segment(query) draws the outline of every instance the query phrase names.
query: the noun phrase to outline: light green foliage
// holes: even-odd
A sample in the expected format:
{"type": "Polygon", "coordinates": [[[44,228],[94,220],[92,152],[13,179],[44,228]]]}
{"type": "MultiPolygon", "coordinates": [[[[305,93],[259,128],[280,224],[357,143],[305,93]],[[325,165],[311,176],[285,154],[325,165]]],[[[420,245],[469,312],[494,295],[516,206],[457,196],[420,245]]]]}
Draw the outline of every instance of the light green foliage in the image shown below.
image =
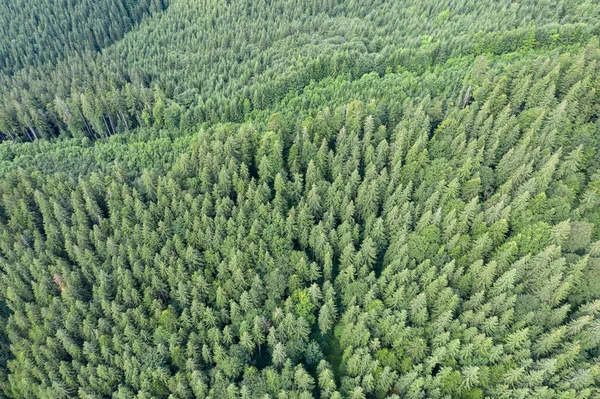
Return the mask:
{"type": "Polygon", "coordinates": [[[305,319],[311,324],[314,324],[315,318],[313,314],[314,304],[312,303],[308,293],[306,290],[297,290],[292,294],[291,298],[295,314],[299,317],[303,317],[305,319]]]}
{"type": "Polygon", "coordinates": [[[515,4],[487,1],[450,5],[433,1],[315,2],[272,1],[263,2],[152,0],[134,7],[130,1],[77,2],[80,12],[60,1],[41,1],[28,19],[22,2],[5,3],[3,17],[39,26],[36,35],[25,37],[15,23],[4,25],[0,42],[0,278],[0,398],[435,398],[600,398],[600,144],[598,132],[600,56],[596,2],[567,0],[559,6],[526,0],[515,4]],[[81,17],[122,10],[110,25],[102,16],[90,26],[81,17]],[[61,31],[53,39],[40,28],[61,31]],[[72,15],[68,30],[63,26],[65,14],[72,15]],[[50,6],[56,13],[40,16],[50,6]]]}

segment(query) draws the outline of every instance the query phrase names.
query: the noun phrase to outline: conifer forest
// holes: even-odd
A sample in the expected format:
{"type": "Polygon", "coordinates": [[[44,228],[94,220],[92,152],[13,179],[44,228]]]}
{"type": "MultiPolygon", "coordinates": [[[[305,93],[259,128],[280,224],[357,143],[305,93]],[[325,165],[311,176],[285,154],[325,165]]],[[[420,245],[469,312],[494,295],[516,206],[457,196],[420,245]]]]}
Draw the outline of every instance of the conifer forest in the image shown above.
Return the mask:
{"type": "Polygon", "coordinates": [[[0,399],[384,399],[600,399],[600,3],[596,0],[57,0],[0,0],[0,399]]]}

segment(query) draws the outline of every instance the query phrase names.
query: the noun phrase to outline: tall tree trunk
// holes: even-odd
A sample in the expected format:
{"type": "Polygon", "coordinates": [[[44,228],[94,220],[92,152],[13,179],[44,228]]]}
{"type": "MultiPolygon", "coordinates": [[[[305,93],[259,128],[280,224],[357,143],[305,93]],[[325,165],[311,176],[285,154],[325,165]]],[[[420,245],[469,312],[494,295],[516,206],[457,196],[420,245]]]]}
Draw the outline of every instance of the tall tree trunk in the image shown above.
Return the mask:
{"type": "Polygon", "coordinates": [[[82,117],[84,121],[85,125],[89,135],[90,135],[90,139],[94,140],[97,138],[95,134],[89,125],[89,124],[85,117],[82,114],[82,117]]]}
{"type": "Polygon", "coordinates": [[[124,124],[127,131],[129,131],[129,128],[126,120],[122,112],[120,112],[120,117],[124,124]]]}
{"type": "Polygon", "coordinates": [[[29,125],[29,129],[32,133],[36,140],[39,138],[37,136],[34,129],[30,126],[29,125]]]}
{"type": "Polygon", "coordinates": [[[19,135],[14,135],[9,131],[5,132],[8,134],[9,138],[15,141],[22,143],[22,141],[19,135]]]}
{"type": "Polygon", "coordinates": [[[469,86],[466,93],[464,98],[462,108],[464,109],[467,105],[471,97],[471,93],[472,87],[470,84],[469,86]]]}
{"type": "Polygon", "coordinates": [[[11,140],[16,141],[16,140],[13,136],[10,131],[5,131],[7,132],[0,132],[0,136],[2,136],[2,140],[10,139],[11,140]]]}
{"type": "Polygon", "coordinates": [[[107,130],[108,135],[105,137],[107,138],[111,136],[110,132],[110,128],[109,127],[105,117],[104,116],[102,117],[107,130]]]}
{"type": "Polygon", "coordinates": [[[112,120],[112,118],[109,113],[109,116],[108,117],[113,133],[113,135],[117,133],[116,132],[114,124],[112,120]]]}

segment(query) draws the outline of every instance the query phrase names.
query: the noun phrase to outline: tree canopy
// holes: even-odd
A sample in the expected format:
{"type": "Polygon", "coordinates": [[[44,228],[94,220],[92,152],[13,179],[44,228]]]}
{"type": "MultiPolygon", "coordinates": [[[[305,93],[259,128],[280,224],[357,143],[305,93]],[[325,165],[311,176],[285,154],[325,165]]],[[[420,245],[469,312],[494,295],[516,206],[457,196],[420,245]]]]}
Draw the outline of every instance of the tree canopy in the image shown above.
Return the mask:
{"type": "Polygon", "coordinates": [[[1,4],[20,19],[62,31],[25,36],[13,27],[0,40],[0,351],[0,398],[260,398],[574,398],[600,398],[600,64],[598,6],[594,1],[533,2],[380,1],[368,2],[314,1],[108,1],[42,2],[31,11],[21,2],[1,4]],[[41,59],[28,57],[26,47],[41,59]]]}

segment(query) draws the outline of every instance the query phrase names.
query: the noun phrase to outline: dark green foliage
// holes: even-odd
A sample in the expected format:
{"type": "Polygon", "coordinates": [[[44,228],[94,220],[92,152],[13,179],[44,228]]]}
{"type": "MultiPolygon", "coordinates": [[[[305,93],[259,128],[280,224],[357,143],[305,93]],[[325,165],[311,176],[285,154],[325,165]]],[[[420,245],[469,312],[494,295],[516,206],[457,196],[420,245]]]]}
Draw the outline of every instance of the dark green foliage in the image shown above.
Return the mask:
{"type": "Polygon", "coordinates": [[[161,11],[168,4],[168,0],[151,0],[137,1],[129,0],[93,1],[39,0],[34,3],[26,0],[5,0],[0,3],[0,71],[7,74],[12,74],[23,68],[53,63],[79,51],[97,52],[120,39],[146,16],[153,12],[161,11]]]}
{"type": "MultiPolygon", "coordinates": [[[[203,122],[242,122],[252,116],[252,111],[270,110],[283,100],[294,98],[313,82],[338,77],[357,79],[365,74],[409,71],[420,74],[440,66],[453,57],[528,51],[582,43],[598,32],[596,3],[570,0],[560,6],[528,0],[520,4],[492,1],[445,4],[431,0],[348,2],[336,0],[319,0],[307,3],[286,0],[250,2],[177,0],[173,1],[147,0],[134,7],[129,0],[116,2],[81,2],[77,12],[72,12],[70,29],[61,28],[66,18],[48,21],[58,31],[66,31],[64,39],[23,35],[7,32],[6,53],[26,51],[9,40],[32,40],[44,49],[76,43],[74,50],[86,51],[49,50],[49,56],[18,60],[26,66],[12,75],[0,76],[0,139],[28,141],[43,137],[64,136],[102,138],[140,126],[155,124],[187,127],[203,122]],[[136,22],[149,11],[149,16],[121,40],[111,43],[129,28],[128,19],[136,22]],[[92,38],[74,41],[69,35],[92,38]],[[40,58],[59,61],[40,63],[40,58]],[[162,9],[168,3],[165,12],[151,12],[162,9]],[[116,8],[130,11],[117,13],[116,8]],[[109,26],[103,25],[110,15],[109,26]]],[[[473,98],[466,86],[460,93],[460,76],[443,80],[443,86],[455,92],[448,99],[465,105],[473,98]]],[[[46,8],[65,9],[46,0],[35,15],[42,14],[46,8]]],[[[19,18],[28,13],[18,1],[13,11],[20,11],[19,18]]],[[[535,97],[543,102],[545,93],[534,86],[535,97]]],[[[316,105],[328,98],[314,98],[305,100],[316,105]]],[[[570,80],[578,79],[579,70],[575,68],[570,80]]],[[[477,72],[477,80],[485,75],[477,72]]]]}
{"type": "MultiPolygon", "coordinates": [[[[65,38],[23,37],[10,28],[0,47],[14,39],[45,46],[40,61],[6,56],[0,90],[0,215],[0,398],[459,398],[600,398],[600,92],[597,4],[593,1],[448,3],[432,2],[218,2],[174,0],[143,2],[110,24],[100,17],[92,37],[108,30],[99,49],[67,39],[88,28],[76,13],[65,38]]],[[[121,2],[39,3],[69,14],[72,6],[92,15],[121,2]]],[[[24,18],[22,3],[6,6],[24,18]]],[[[62,26],[58,10],[47,26],[62,26]]]]}

